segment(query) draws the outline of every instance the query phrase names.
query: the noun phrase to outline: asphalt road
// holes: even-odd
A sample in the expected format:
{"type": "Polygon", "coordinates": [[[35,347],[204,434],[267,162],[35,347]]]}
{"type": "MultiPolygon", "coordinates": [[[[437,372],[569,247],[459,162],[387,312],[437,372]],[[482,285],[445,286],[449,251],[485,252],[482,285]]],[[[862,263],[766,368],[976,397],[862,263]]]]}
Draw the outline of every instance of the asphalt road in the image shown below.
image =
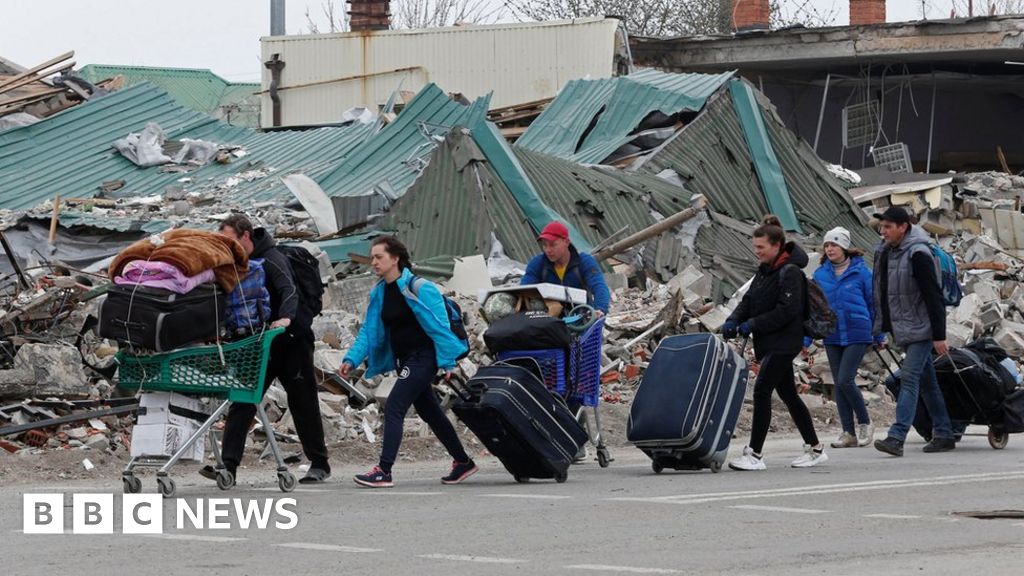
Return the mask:
{"type": "MultiPolygon", "coordinates": [[[[874,574],[1020,574],[1024,567],[1024,518],[983,520],[960,516],[955,512],[1024,509],[1024,439],[1013,436],[1006,451],[992,450],[983,436],[970,436],[952,453],[924,454],[918,437],[907,444],[907,455],[899,460],[867,448],[830,451],[831,460],[820,468],[797,470],[787,465],[800,451],[798,438],[768,438],[766,472],[652,473],[646,457],[634,448],[618,448],[611,468],[599,469],[595,462],[573,467],[568,482],[514,483],[494,459],[485,459],[481,472],[461,486],[442,486],[438,481],[446,462],[398,465],[395,489],[368,490],[351,483],[351,473],[363,470],[362,463],[337,468],[329,484],[300,488],[290,495],[278,493],[272,474],[250,472],[249,483],[225,494],[193,473],[178,476],[178,496],[193,505],[197,498],[231,496],[248,501],[293,496],[298,520],[295,529],[176,529],[175,502],[164,505],[164,535],[122,534],[119,519],[112,535],[71,534],[71,519],[64,535],[22,534],[22,493],[64,492],[69,516],[73,492],[112,492],[119,507],[121,485],[72,484],[0,487],[0,553],[6,574],[324,574],[612,574],[874,574]]],[[[144,476],[144,492],[154,492],[153,476],[144,476]]]]}

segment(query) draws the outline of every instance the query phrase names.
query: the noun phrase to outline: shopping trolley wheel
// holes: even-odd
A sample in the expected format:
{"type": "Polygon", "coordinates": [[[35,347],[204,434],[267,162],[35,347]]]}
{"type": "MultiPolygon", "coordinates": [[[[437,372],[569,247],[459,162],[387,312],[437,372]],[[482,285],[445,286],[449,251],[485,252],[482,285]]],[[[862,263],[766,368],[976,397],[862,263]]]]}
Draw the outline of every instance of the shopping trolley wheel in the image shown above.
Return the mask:
{"type": "Polygon", "coordinates": [[[657,460],[653,460],[651,465],[652,471],[656,474],[660,474],[664,471],[664,466],[659,462],[657,460]]]}
{"type": "Polygon", "coordinates": [[[217,471],[216,484],[220,490],[230,490],[235,484],[235,479],[233,474],[228,470],[222,469],[217,471]]]}
{"type": "Polygon", "coordinates": [[[530,478],[526,476],[514,476],[514,480],[518,483],[524,484],[530,482],[530,478]]]}
{"type": "Polygon", "coordinates": [[[1003,449],[1008,445],[1009,434],[1004,431],[998,431],[992,428],[989,428],[988,435],[988,441],[993,449],[1003,449]]]}
{"type": "Polygon", "coordinates": [[[169,498],[173,497],[176,491],[176,486],[174,480],[165,476],[158,476],[157,479],[158,489],[164,498],[169,498]]]}
{"type": "Polygon", "coordinates": [[[291,492],[296,488],[297,481],[294,475],[290,472],[278,472],[278,481],[279,487],[282,492],[291,492]]]}
{"type": "Polygon", "coordinates": [[[567,473],[562,473],[555,476],[555,479],[557,483],[562,483],[566,482],[567,478],[567,473]]]}
{"type": "Polygon", "coordinates": [[[610,454],[606,447],[600,447],[597,451],[597,459],[600,467],[604,468],[608,467],[611,461],[610,454]]]}
{"type": "Polygon", "coordinates": [[[142,484],[140,479],[133,475],[123,475],[122,478],[124,488],[124,492],[133,494],[141,492],[142,484]]]}

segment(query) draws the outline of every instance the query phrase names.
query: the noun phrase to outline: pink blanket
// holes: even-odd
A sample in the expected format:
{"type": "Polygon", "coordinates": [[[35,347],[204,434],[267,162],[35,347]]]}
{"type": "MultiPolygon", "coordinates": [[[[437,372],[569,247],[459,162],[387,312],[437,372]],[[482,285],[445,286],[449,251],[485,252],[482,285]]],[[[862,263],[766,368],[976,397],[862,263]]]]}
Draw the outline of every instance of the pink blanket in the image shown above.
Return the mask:
{"type": "Polygon", "coordinates": [[[127,264],[122,271],[121,275],[115,277],[114,282],[119,285],[131,285],[138,284],[149,287],[165,289],[180,294],[188,293],[200,284],[214,282],[216,278],[213,270],[206,270],[192,277],[185,276],[178,268],[165,262],[138,260],[134,260],[127,264]]]}

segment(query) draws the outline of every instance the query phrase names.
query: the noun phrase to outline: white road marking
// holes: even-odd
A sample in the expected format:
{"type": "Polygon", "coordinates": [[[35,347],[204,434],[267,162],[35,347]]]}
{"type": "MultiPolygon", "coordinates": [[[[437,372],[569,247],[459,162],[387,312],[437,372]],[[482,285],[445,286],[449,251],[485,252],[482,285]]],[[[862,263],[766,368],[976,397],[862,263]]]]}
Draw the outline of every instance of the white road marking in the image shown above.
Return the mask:
{"type": "Polygon", "coordinates": [[[867,514],[862,516],[866,518],[887,519],[919,519],[922,517],[918,515],[905,515],[893,514],[880,513],[876,514],[867,514]]]}
{"type": "Polygon", "coordinates": [[[445,494],[442,492],[419,492],[397,491],[386,489],[377,489],[371,490],[360,491],[360,494],[370,495],[393,496],[439,496],[445,494]]]}
{"type": "MultiPolygon", "coordinates": [[[[296,488],[291,492],[296,493],[323,493],[335,491],[330,489],[322,489],[300,488],[296,488]]],[[[249,490],[253,491],[268,492],[281,492],[280,488],[272,487],[268,487],[264,488],[250,488],[249,490]]],[[[245,490],[245,488],[240,488],[241,490],[245,490]]]]}
{"type": "Polygon", "coordinates": [[[1012,525],[1019,527],[1024,527],[1024,522],[1020,523],[1016,523],[1012,525]]]}
{"type": "Polygon", "coordinates": [[[752,505],[735,505],[728,508],[761,511],[784,512],[789,513],[814,514],[829,513],[830,511],[826,510],[784,507],[766,506],[752,505]]]}
{"type": "Polygon", "coordinates": [[[244,541],[248,538],[240,537],[228,537],[208,536],[188,534],[154,534],[145,536],[170,540],[191,541],[218,543],[222,543],[244,541]]]}
{"type": "Polygon", "coordinates": [[[297,542],[291,543],[276,544],[277,546],[287,548],[323,551],[357,553],[368,553],[383,552],[383,549],[365,548],[326,544],[310,543],[297,542]]]}
{"type": "Polygon", "coordinates": [[[695,494],[654,497],[627,497],[607,498],[606,501],[617,501],[686,504],[696,504],[721,501],[837,493],[933,486],[1013,480],[1024,479],[1024,471],[950,476],[896,480],[884,480],[854,483],[815,485],[775,489],[695,494]]]}
{"type": "Polygon", "coordinates": [[[508,558],[504,558],[464,555],[431,554],[416,556],[420,558],[468,562],[498,564],[516,564],[526,562],[523,560],[508,558]]]}
{"type": "Polygon", "coordinates": [[[536,499],[555,500],[570,499],[572,496],[562,495],[525,494],[503,493],[496,493],[494,494],[482,494],[481,497],[519,499],[536,499]]]}
{"type": "Polygon", "coordinates": [[[641,574],[681,574],[681,571],[672,569],[650,568],[625,566],[605,565],[583,564],[581,565],[574,565],[566,566],[566,569],[608,572],[619,572],[641,574]]]}

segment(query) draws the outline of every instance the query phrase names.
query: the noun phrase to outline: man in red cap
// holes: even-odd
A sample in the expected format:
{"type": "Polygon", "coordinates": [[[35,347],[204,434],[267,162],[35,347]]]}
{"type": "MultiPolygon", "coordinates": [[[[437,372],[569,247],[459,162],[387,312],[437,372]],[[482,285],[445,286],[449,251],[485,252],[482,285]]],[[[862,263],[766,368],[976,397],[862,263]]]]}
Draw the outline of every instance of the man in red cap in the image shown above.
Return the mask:
{"type": "Polygon", "coordinates": [[[590,254],[578,252],[570,241],[568,228],[561,222],[553,221],[546,225],[538,237],[543,253],[536,256],[529,263],[520,284],[550,283],[587,290],[591,304],[599,315],[607,314],[610,301],[610,292],[598,263],[590,254]]]}

